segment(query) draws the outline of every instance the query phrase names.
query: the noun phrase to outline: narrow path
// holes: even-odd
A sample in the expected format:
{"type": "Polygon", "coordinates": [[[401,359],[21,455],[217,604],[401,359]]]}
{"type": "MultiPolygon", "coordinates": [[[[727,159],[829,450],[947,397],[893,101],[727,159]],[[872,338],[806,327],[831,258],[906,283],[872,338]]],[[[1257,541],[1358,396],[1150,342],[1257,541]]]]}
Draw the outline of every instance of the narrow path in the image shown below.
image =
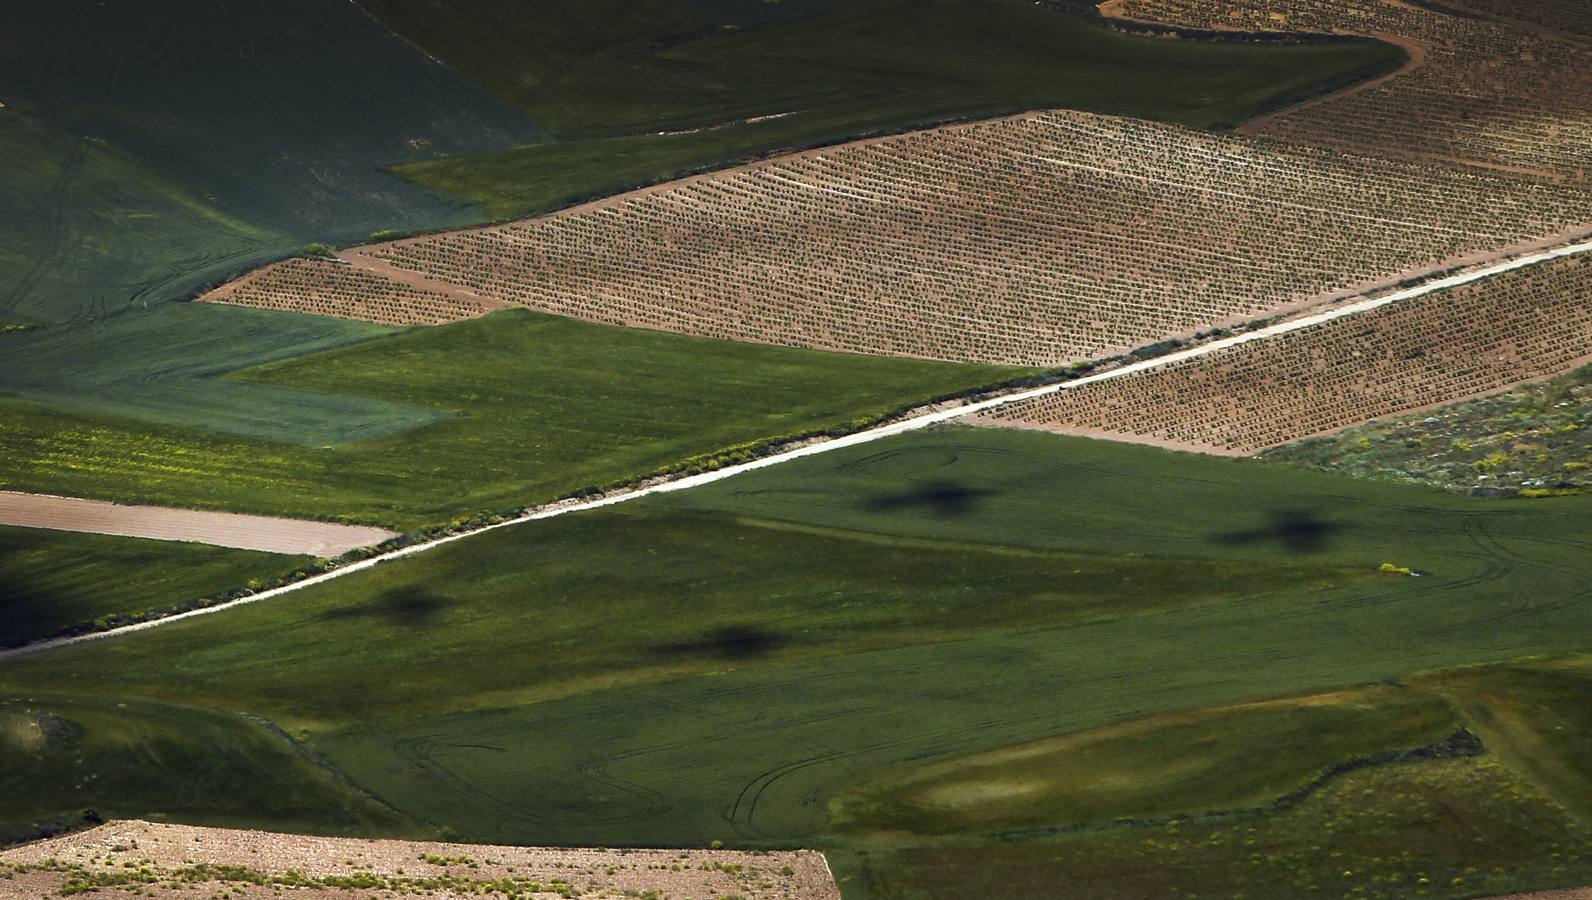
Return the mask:
{"type": "Polygon", "coordinates": [[[656,494],[685,490],[799,459],[917,431],[1003,406],[1098,382],[1126,377],[1166,365],[1219,352],[1231,347],[1300,330],[1558,258],[1592,252],[1592,239],[1538,252],[1423,283],[1418,286],[1360,300],[1248,332],[1066,382],[1010,392],[975,402],[934,410],[833,439],[801,445],[754,460],[708,472],[669,479],[587,500],[566,500],[540,507],[516,518],[392,551],[289,584],[228,602],[167,617],[95,633],[55,639],[0,652],[0,660],[152,628],[305,589],[394,560],[418,554],[492,530],[620,504],[656,494]]]}
{"type": "Polygon", "coordinates": [[[334,558],[354,549],[376,545],[398,535],[382,528],[244,514],[141,505],[129,505],[86,499],[0,490],[0,525],[5,525],[171,541],[184,541],[255,551],[334,558]]]}

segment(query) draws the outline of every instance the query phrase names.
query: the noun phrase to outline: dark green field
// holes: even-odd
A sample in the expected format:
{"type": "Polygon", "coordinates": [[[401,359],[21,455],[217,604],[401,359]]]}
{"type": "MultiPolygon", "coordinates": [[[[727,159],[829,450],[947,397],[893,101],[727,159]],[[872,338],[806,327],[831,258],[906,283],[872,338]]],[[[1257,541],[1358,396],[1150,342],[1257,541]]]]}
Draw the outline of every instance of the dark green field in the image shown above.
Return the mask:
{"type": "Polygon", "coordinates": [[[1119,34],[1041,5],[1008,0],[867,0],[863,2],[606,2],[558,6],[489,0],[464,8],[439,0],[366,0],[375,15],[497,94],[556,135],[558,141],[513,150],[402,165],[396,170],[419,184],[463,197],[498,218],[534,212],[779,149],[808,146],[952,119],[984,117],[1042,107],[1063,107],[1142,117],[1202,127],[1228,123],[1383,71],[1402,61],[1402,50],[1369,42],[1293,46],[1165,40],[1119,34]]]}
{"type": "Polygon", "coordinates": [[[264,580],[287,574],[310,559],[194,544],[0,526],[0,647],[18,645],[77,626],[202,599],[219,592],[242,587],[255,577],[264,580]]]}
{"type": "Polygon", "coordinates": [[[0,401],[0,487],[138,502],[376,523],[410,529],[480,512],[499,512],[649,473],[694,456],[783,435],[839,426],[939,396],[1006,379],[1018,370],[747,345],[582,323],[523,310],[505,310],[479,320],[405,331],[295,314],[193,304],[122,317],[90,328],[0,334],[25,364],[0,377],[19,397],[0,401]],[[36,373],[70,371],[52,380],[36,373]]]}
{"type": "Polygon", "coordinates": [[[59,321],[93,317],[172,298],[313,240],[354,240],[381,228],[432,227],[467,221],[476,214],[381,171],[384,165],[501,148],[541,139],[543,132],[481,90],[386,32],[350,3],[333,0],[183,2],[64,0],[49,4],[6,4],[0,14],[0,164],[0,198],[18,201],[0,223],[0,321],[59,321]]]}
{"type": "MultiPolygon", "coordinates": [[[[1422,671],[1587,652],[1592,519],[1585,496],[1533,503],[1467,500],[1427,489],[1040,434],[947,428],[809,459],[625,507],[493,532],[279,601],[0,665],[0,694],[43,690],[246,711],[280,724],[359,786],[430,827],[465,839],[538,843],[827,846],[852,896],[1007,896],[1095,860],[1094,896],[1154,894],[1160,878],[1228,879],[1259,852],[1269,866],[1244,876],[1252,897],[1288,897],[1345,869],[1385,879],[1424,870],[1432,896],[1466,897],[1486,888],[1575,883],[1586,876],[1587,834],[1550,796],[1584,797],[1578,761],[1527,751],[1533,735],[1580,719],[1544,719],[1551,685],[1506,706],[1520,724],[1507,742],[1482,725],[1462,684],[1435,686],[1422,671]],[[1144,773],[1112,749],[1174,748],[1180,763],[1165,793],[1085,797],[1062,782],[1050,788],[1046,828],[1000,805],[920,816],[892,789],[1035,753],[994,781],[1057,771],[1043,750],[1069,745],[1097,747],[1092,765],[1133,779],[1144,773]],[[1389,688],[1274,705],[1277,712],[1213,711],[1210,725],[1135,719],[1379,682],[1389,688]],[[1119,817],[1235,811],[1251,817],[1202,819],[1184,826],[1199,839],[1145,856],[1168,825],[1105,827],[1119,817]],[[1355,835],[1344,859],[1328,855],[1326,822],[1355,835]],[[1292,759],[1243,764],[1267,746],[1300,748],[1292,759]],[[1471,840],[1491,841],[1480,873],[1466,873],[1471,840]],[[1463,725],[1481,737],[1481,747],[1442,744],[1463,725]],[[937,838],[948,822],[972,822],[974,833],[937,838]],[[1413,568],[1416,577],[1378,571],[1383,561],[1413,568]],[[1289,804],[1285,796],[1324,777],[1315,791],[1289,804]]],[[[122,787],[94,800],[124,810],[161,808],[161,794],[122,787]]]]}

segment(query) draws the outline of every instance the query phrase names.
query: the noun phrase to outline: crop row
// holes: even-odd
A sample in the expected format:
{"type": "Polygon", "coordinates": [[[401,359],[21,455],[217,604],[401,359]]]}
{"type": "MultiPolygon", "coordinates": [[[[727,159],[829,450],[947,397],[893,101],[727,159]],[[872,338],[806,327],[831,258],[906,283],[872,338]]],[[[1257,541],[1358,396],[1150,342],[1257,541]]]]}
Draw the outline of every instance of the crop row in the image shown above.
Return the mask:
{"type": "MultiPolygon", "coordinates": [[[[1420,66],[1374,86],[1264,118],[1245,131],[1310,145],[1474,167],[1483,170],[1581,185],[1592,184],[1592,53],[1572,39],[1559,39],[1546,31],[1401,0],[1118,0],[1112,9],[1130,18],[1187,27],[1273,31],[1350,32],[1397,40],[1420,57],[1420,66]]],[[[1481,7],[1553,21],[1584,22],[1589,19],[1584,0],[1533,0],[1529,3],[1482,0],[1481,7]]]]}
{"type": "Polygon", "coordinates": [[[1592,336],[1592,261],[1583,255],[1544,263],[1261,341],[1248,343],[1125,378],[1098,382],[1000,409],[984,418],[986,422],[1034,427],[1224,453],[1248,453],[1382,417],[1502,389],[1512,384],[1560,373],[1587,359],[1592,336]]]}
{"type": "MultiPolygon", "coordinates": [[[[1078,112],[1054,111],[848,145],[664,186],[536,219],[373,245],[356,254],[397,273],[453,284],[485,298],[594,321],[812,348],[1023,365],[1051,365],[1098,356],[1422,272],[1461,257],[1483,255],[1581,225],[1592,205],[1589,193],[1408,164],[1078,112]]],[[[346,271],[323,266],[312,271],[347,277],[346,271]]]]}
{"type": "Polygon", "coordinates": [[[436,291],[422,289],[338,262],[295,258],[262,267],[205,295],[201,300],[392,324],[438,324],[479,316],[488,310],[436,291]]]}

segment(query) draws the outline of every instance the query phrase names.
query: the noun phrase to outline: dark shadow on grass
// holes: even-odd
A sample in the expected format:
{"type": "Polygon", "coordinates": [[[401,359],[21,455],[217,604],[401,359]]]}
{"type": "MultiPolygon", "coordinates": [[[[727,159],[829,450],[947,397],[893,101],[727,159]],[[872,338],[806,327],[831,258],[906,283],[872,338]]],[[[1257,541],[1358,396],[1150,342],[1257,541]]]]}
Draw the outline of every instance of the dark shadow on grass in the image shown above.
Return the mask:
{"type": "Polygon", "coordinates": [[[453,600],[433,594],[417,587],[407,587],[388,591],[369,603],[330,610],[322,616],[328,620],[340,620],[366,618],[384,619],[388,624],[400,627],[422,627],[430,625],[435,617],[445,608],[453,604],[453,600]]]}
{"type": "Polygon", "coordinates": [[[947,518],[963,516],[975,510],[986,498],[996,495],[995,491],[983,488],[976,488],[949,481],[937,481],[924,483],[904,492],[873,497],[865,501],[865,506],[872,511],[886,513],[909,511],[920,511],[947,518]]]}
{"type": "Polygon", "coordinates": [[[719,629],[699,639],[669,643],[655,647],[654,652],[660,655],[672,657],[710,657],[736,660],[753,658],[767,655],[786,643],[786,637],[751,626],[731,626],[719,629]]]}
{"type": "Polygon", "coordinates": [[[1325,549],[1333,536],[1342,529],[1342,525],[1322,519],[1307,511],[1295,510],[1283,510],[1272,513],[1268,524],[1259,528],[1221,533],[1212,538],[1218,543],[1234,546],[1265,543],[1275,543],[1294,553],[1318,553],[1325,549]]]}

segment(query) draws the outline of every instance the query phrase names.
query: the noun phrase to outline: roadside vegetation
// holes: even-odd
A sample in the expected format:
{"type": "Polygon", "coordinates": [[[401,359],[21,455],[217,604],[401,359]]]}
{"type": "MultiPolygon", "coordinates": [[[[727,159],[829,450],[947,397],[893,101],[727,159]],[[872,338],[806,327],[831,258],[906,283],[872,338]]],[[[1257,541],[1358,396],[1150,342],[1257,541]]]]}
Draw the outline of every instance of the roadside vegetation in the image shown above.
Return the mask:
{"type": "MultiPolygon", "coordinates": [[[[849,896],[992,896],[992,884],[1037,885],[1076,875],[1100,894],[1155,895],[1173,881],[1199,893],[1241,881],[1252,896],[1297,896],[1307,887],[1460,897],[1584,880],[1586,836],[1566,808],[1584,794],[1579,715],[1555,711],[1583,675],[1569,663],[1514,664],[1510,681],[1468,667],[1585,652],[1588,497],[1547,505],[1459,498],[1415,486],[1035,433],[945,428],[797,461],[681,493],[493,532],[274,601],[0,664],[0,696],[37,697],[36,711],[71,720],[74,697],[161,703],[169,709],[246,711],[274,724],[350,782],[442,836],[526,844],[816,846],[828,848],[849,896]],[[1142,790],[1100,791],[1114,779],[1142,790]]],[[[51,787],[36,802],[62,816],[93,803],[143,817],[166,809],[170,790],[123,782],[77,793],[51,787]]]]}
{"type": "Polygon", "coordinates": [[[1262,458],[1346,472],[1355,475],[1420,482],[1479,496],[1555,496],[1592,489],[1592,367],[1587,365],[1571,373],[1490,396],[1376,422],[1326,437],[1307,440],[1266,452],[1262,458]]]}
{"type": "Polygon", "coordinates": [[[192,601],[285,574],[311,561],[306,557],[294,557],[196,544],[0,526],[0,618],[0,647],[20,645],[75,628],[106,627],[147,611],[192,601]]]}
{"type": "MultiPolygon", "coordinates": [[[[726,342],[591,324],[515,309],[443,327],[401,331],[285,313],[196,305],[169,309],[145,331],[110,326],[75,378],[82,395],[48,406],[28,398],[55,399],[49,384],[23,386],[20,399],[0,398],[0,487],[136,502],[360,522],[411,530],[481,513],[503,512],[633,478],[697,457],[790,434],[841,427],[923,401],[1022,375],[1026,370],[818,352],[726,342]],[[353,344],[317,353],[295,354],[331,342],[330,334],[353,344]]],[[[42,330],[29,373],[64,366],[77,338],[47,344],[42,330]]]]}
{"type": "Polygon", "coordinates": [[[422,185],[466,198],[497,219],[537,212],[778,150],[810,146],[953,119],[986,117],[1046,106],[1146,117],[1199,127],[1225,123],[1390,69],[1403,61],[1402,50],[1372,41],[1292,45],[1160,40],[1118,33],[1046,6],[1015,1],[931,3],[881,0],[845,4],[792,0],[776,4],[681,2],[563,4],[486,2],[462,8],[436,0],[367,0],[363,5],[384,22],[494,92],[554,135],[557,141],[509,150],[396,166],[395,171],[422,185]]]}

